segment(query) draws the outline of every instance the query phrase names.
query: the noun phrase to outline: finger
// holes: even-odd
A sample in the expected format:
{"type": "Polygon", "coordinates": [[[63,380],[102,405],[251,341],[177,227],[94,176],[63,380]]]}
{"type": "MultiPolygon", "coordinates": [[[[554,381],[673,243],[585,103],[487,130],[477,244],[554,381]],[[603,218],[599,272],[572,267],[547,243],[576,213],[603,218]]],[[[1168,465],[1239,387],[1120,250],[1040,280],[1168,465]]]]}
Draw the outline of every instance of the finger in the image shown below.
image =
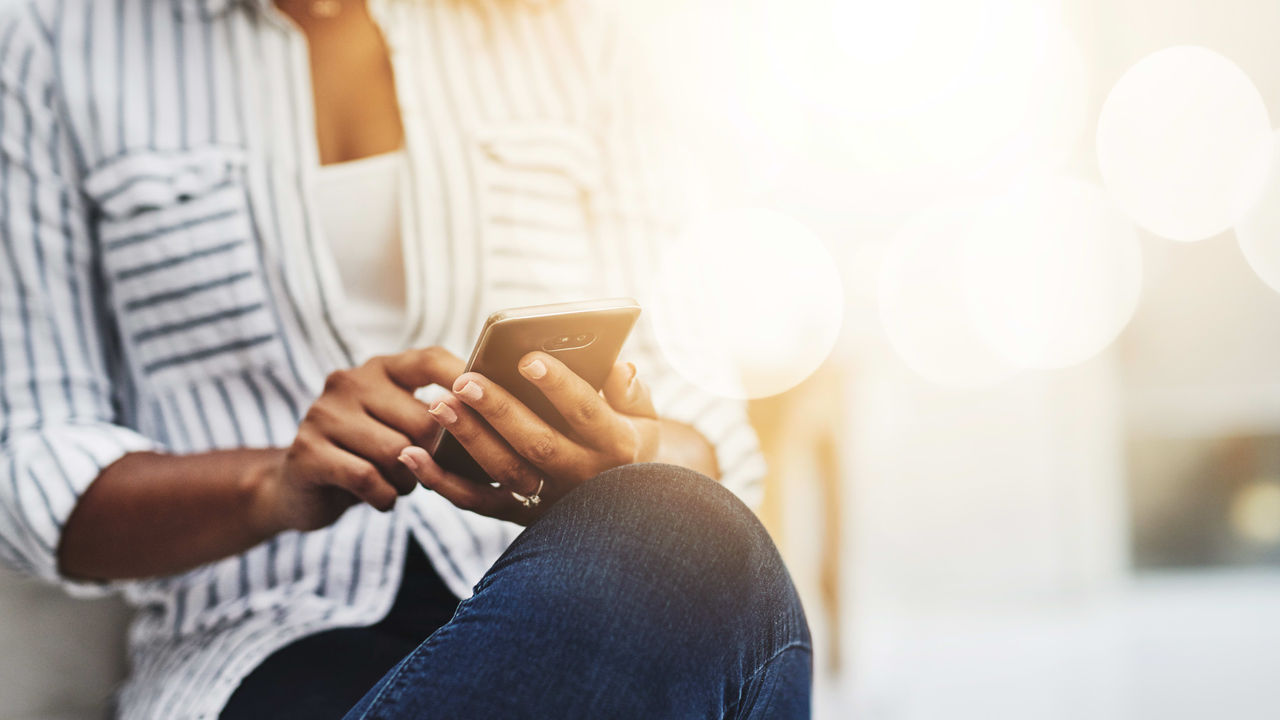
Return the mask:
{"type": "Polygon", "coordinates": [[[535,351],[524,356],[518,366],[520,373],[541,391],[566,420],[574,434],[589,446],[597,450],[612,453],[619,447],[629,442],[634,433],[628,422],[617,414],[593,387],[561,362],[545,352],[535,351]]]}
{"type": "Polygon", "coordinates": [[[491,428],[516,452],[546,474],[555,477],[574,477],[581,474],[578,470],[590,462],[589,451],[566,437],[502,387],[477,373],[464,373],[453,383],[456,396],[481,415],[491,428]]]}
{"type": "Polygon", "coordinates": [[[306,452],[313,460],[308,469],[319,484],[342,489],[364,502],[383,512],[389,511],[394,507],[398,495],[396,490],[372,463],[322,438],[307,439],[305,435],[299,435],[299,440],[308,446],[306,452]]]}
{"type": "Polygon", "coordinates": [[[412,392],[418,388],[434,384],[448,387],[465,368],[465,361],[440,347],[429,347],[410,350],[379,358],[378,361],[386,371],[389,378],[397,385],[412,392]]]}
{"type": "Polygon", "coordinates": [[[398,431],[410,439],[413,444],[423,444],[434,435],[439,426],[434,417],[429,413],[427,405],[399,387],[388,383],[383,391],[362,393],[359,400],[366,413],[385,425],[398,431]]]}
{"type": "Polygon", "coordinates": [[[409,446],[399,455],[399,460],[407,466],[424,486],[436,492],[461,509],[496,518],[526,524],[537,516],[532,508],[527,508],[507,490],[464,478],[441,468],[425,450],[416,446],[409,446]]]}
{"type": "Polygon", "coordinates": [[[543,476],[541,472],[521,456],[471,409],[455,397],[449,396],[432,405],[431,412],[437,419],[458,441],[490,478],[507,489],[526,495],[534,493],[542,483],[543,476]]]}
{"type": "Polygon", "coordinates": [[[408,494],[417,486],[416,479],[404,471],[402,464],[397,461],[400,450],[412,441],[404,434],[363,413],[350,413],[338,422],[325,424],[325,435],[338,447],[369,462],[377,468],[400,495],[408,494]]]}
{"type": "Polygon", "coordinates": [[[636,368],[631,362],[616,364],[604,384],[602,389],[606,401],[618,412],[629,415],[651,418],[657,418],[657,413],[652,403],[648,388],[638,379],[636,368]]]}

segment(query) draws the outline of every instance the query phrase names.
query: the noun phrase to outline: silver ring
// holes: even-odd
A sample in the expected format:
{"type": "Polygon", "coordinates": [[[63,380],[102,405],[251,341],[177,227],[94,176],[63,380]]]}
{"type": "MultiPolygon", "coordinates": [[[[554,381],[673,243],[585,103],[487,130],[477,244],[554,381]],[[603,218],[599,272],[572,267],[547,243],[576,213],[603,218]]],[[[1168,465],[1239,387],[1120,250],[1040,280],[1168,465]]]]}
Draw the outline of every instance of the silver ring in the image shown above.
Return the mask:
{"type": "Polygon", "coordinates": [[[537,505],[541,502],[540,494],[544,486],[545,480],[540,479],[538,488],[531,494],[527,497],[511,490],[511,495],[526,508],[531,508],[537,505]]]}

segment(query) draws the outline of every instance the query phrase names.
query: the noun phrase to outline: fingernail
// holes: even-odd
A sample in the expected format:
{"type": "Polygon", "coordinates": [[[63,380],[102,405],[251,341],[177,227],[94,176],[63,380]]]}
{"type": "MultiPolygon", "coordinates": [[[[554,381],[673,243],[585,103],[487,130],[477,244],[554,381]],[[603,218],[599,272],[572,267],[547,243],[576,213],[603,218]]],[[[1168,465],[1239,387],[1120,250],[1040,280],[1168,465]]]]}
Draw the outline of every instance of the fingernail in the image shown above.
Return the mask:
{"type": "Polygon", "coordinates": [[[473,381],[468,381],[461,389],[457,391],[458,395],[470,401],[479,401],[483,396],[482,388],[478,384],[473,381]]]}
{"type": "Polygon", "coordinates": [[[433,407],[429,411],[446,425],[450,425],[457,421],[457,416],[453,409],[444,402],[440,401],[433,407]]]}
{"type": "Polygon", "coordinates": [[[637,372],[636,366],[632,362],[627,362],[626,365],[628,369],[628,376],[626,385],[629,389],[634,383],[636,378],[637,372]]]}
{"type": "Polygon", "coordinates": [[[547,369],[544,363],[539,359],[535,358],[520,368],[525,375],[532,379],[541,379],[546,375],[547,369]]]}
{"type": "Polygon", "coordinates": [[[410,469],[415,472],[419,470],[419,466],[417,460],[412,457],[409,453],[402,451],[398,458],[398,460],[410,469]]]}

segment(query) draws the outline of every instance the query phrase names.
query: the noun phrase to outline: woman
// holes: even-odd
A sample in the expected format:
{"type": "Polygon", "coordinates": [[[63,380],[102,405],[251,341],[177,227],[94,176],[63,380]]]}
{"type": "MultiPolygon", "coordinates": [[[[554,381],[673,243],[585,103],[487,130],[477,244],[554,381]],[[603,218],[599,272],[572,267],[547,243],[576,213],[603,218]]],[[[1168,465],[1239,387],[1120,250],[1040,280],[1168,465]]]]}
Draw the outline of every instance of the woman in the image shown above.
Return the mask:
{"type": "Polygon", "coordinates": [[[638,291],[662,228],[653,208],[671,206],[643,163],[652,155],[619,88],[628,83],[607,18],[584,4],[440,0],[140,0],[32,0],[9,3],[0,26],[0,203],[5,254],[0,284],[0,551],[10,563],[80,594],[118,591],[139,608],[130,636],[132,673],[118,700],[123,718],[536,717],[792,716],[807,713],[810,658],[807,629],[785,569],[753,516],[719,484],[749,494],[762,468],[740,406],[709,399],[672,377],[643,336],[630,351],[652,391],[623,363],[598,394],[547,354],[524,357],[519,370],[575,421],[573,438],[555,433],[460,361],[486,313],[503,307],[638,291]],[[444,473],[418,444],[444,423],[503,487],[487,488],[444,473]],[[428,405],[414,393],[438,385],[428,405]]]}

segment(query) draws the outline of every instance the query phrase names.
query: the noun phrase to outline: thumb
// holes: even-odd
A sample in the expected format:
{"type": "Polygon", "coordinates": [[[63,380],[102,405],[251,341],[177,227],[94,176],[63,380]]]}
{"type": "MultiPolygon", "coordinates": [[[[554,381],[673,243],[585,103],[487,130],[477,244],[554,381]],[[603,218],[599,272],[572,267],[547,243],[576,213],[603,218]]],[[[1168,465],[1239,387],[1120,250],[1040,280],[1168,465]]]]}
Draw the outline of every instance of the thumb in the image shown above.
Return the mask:
{"type": "Polygon", "coordinates": [[[652,402],[648,388],[638,379],[636,368],[632,363],[616,363],[603,386],[603,393],[606,400],[616,411],[623,414],[643,417],[656,418],[657,414],[652,402]]]}

